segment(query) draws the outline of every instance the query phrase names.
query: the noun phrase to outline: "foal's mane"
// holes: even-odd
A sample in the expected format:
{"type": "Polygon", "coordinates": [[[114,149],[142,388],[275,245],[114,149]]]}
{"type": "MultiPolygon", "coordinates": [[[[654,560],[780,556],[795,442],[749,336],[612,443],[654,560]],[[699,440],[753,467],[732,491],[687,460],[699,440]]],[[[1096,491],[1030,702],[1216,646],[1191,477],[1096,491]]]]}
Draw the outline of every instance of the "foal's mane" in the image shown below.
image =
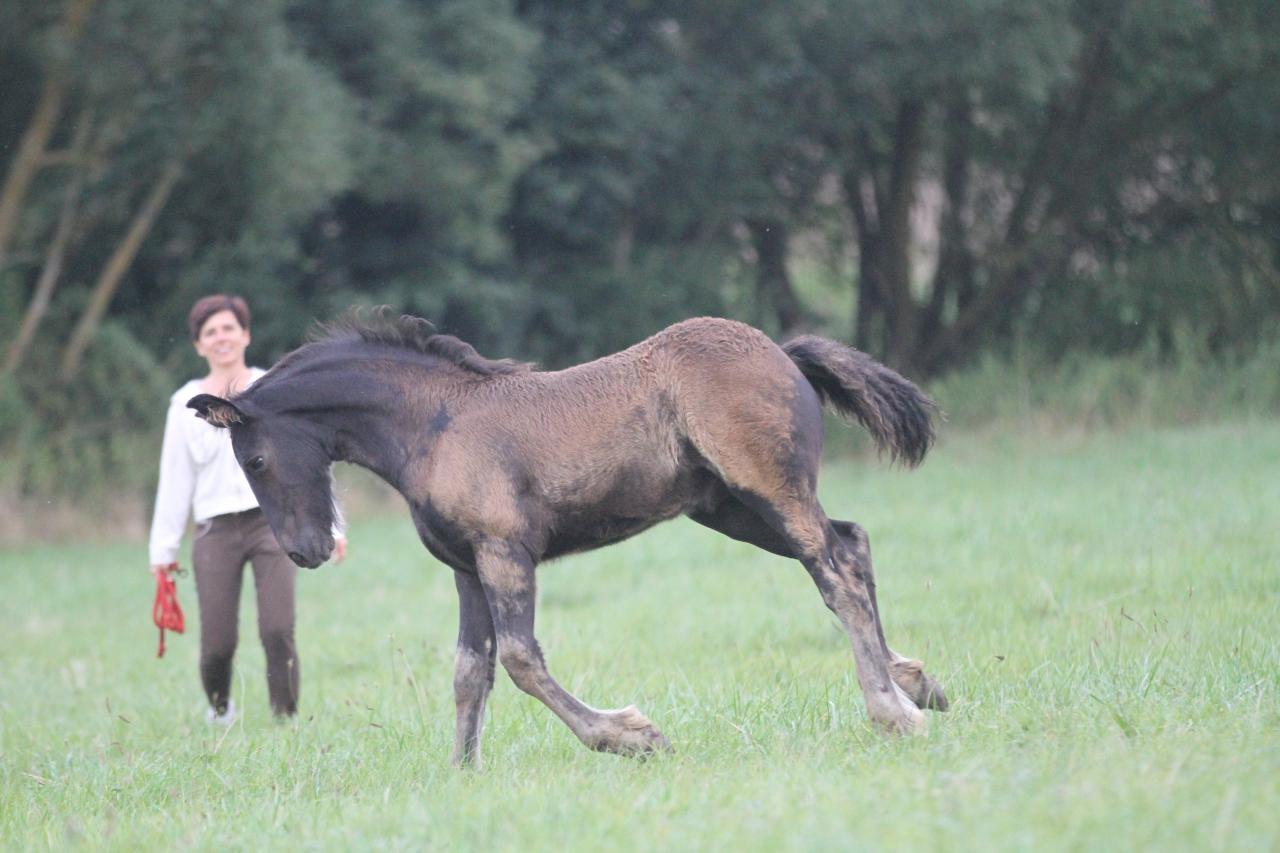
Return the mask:
{"type": "Polygon", "coordinates": [[[332,344],[367,344],[382,345],[434,357],[480,376],[494,376],[527,372],[533,369],[533,364],[507,359],[490,359],[480,355],[473,346],[451,335],[437,333],[430,321],[411,315],[392,316],[389,306],[380,306],[366,312],[356,307],[331,323],[317,323],[308,336],[308,344],[286,355],[272,371],[277,372],[303,359],[309,353],[332,344]]]}

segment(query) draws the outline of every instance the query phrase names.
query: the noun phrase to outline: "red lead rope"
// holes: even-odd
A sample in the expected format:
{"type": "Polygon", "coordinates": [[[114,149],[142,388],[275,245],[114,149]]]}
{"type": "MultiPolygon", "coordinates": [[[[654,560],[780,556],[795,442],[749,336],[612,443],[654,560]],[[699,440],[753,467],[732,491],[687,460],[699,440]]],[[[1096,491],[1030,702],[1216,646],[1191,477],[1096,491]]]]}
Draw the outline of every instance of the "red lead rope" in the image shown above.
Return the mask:
{"type": "Polygon", "coordinates": [[[165,650],[164,634],[166,629],[181,634],[184,630],[184,616],[177,599],[176,588],[173,576],[178,570],[177,563],[172,563],[155,573],[157,584],[153,610],[153,620],[159,631],[159,641],[157,657],[163,657],[165,650]]]}

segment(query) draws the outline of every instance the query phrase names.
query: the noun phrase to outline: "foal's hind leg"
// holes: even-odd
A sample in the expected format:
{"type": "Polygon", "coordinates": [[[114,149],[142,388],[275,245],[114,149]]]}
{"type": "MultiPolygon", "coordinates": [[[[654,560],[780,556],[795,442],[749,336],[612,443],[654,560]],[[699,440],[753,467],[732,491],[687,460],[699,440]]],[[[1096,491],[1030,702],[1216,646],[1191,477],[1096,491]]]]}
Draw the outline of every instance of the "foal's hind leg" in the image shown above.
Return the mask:
{"type": "Polygon", "coordinates": [[[623,754],[639,754],[669,748],[669,742],[634,705],[618,710],[600,710],[589,707],[561,687],[549,673],[534,633],[535,589],[534,564],[522,547],[507,542],[489,542],[476,548],[477,568],[494,621],[499,659],[517,686],[542,702],[558,716],[584,744],[595,750],[623,754]]]}
{"type": "MultiPolygon", "coordinates": [[[[870,573],[856,560],[853,549],[836,533],[818,503],[815,490],[822,443],[821,406],[816,391],[779,349],[765,345],[732,360],[704,366],[705,380],[682,386],[683,415],[689,441],[729,491],[725,496],[743,504],[786,542],[787,551],[801,561],[818,587],[825,602],[845,627],[853,648],[858,677],[872,722],[891,730],[906,732],[924,730],[925,716],[892,679],[870,590],[870,573]]],[[[723,507],[706,506],[713,515],[723,507]]]]}
{"type": "MultiPolygon", "coordinates": [[[[885,639],[878,604],[867,535],[859,525],[851,522],[831,520],[831,525],[865,570],[867,592],[875,618],[876,633],[892,679],[920,709],[947,711],[948,701],[940,684],[925,672],[920,661],[907,658],[889,648],[885,639]]],[[[745,504],[727,494],[714,510],[691,514],[692,519],[735,539],[746,542],[784,557],[799,558],[786,538],[764,522],[762,518],[745,504]]]]}
{"type": "Polygon", "coordinates": [[[861,526],[851,522],[831,520],[831,525],[847,547],[852,550],[856,563],[864,569],[870,601],[875,614],[876,627],[882,649],[888,662],[890,673],[894,681],[912,700],[919,708],[943,711],[948,709],[948,701],[940,684],[925,672],[920,661],[904,657],[887,646],[879,613],[868,536],[861,526]]]}
{"type": "Polygon", "coordinates": [[[871,720],[882,728],[905,733],[925,730],[926,721],[908,694],[899,688],[891,672],[868,573],[859,568],[854,549],[837,534],[815,501],[793,498],[767,503],[754,496],[745,498],[761,505],[758,509],[732,496],[714,510],[692,515],[693,520],[773,552],[800,560],[817,586],[828,608],[839,618],[850,639],[854,653],[857,674],[871,720]]]}
{"type": "Polygon", "coordinates": [[[476,575],[455,571],[455,580],[459,597],[459,628],[453,681],[456,709],[455,743],[452,760],[456,766],[480,763],[480,743],[486,701],[494,682],[496,647],[494,627],[482,585],[476,575]]]}
{"type": "Polygon", "coordinates": [[[826,604],[842,622],[852,642],[858,678],[871,720],[885,729],[902,733],[923,732],[926,728],[926,719],[910,698],[894,681],[888,667],[869,587],[870,578],[856,559],[854,553],[834,531],[814,502],[812,509],[800,509],[784,519],[795,548],[803,564],[818,587],[826,604]]]}

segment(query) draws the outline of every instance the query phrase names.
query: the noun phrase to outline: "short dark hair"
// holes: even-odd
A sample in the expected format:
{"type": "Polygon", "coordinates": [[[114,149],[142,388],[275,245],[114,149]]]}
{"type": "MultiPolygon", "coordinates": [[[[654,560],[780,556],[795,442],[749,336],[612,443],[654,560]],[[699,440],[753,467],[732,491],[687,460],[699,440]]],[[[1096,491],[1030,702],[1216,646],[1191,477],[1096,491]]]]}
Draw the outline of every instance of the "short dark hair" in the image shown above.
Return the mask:
{"type": "Polygon", "coordinates": [[[198,340],[201,328],[211,316],[225,310],[232,311],[243,329],[250,329],[250,311],[244,299],[237,295],[213,294],[197,300],[189,312],[188,324],[192,340],[198,340]]]}

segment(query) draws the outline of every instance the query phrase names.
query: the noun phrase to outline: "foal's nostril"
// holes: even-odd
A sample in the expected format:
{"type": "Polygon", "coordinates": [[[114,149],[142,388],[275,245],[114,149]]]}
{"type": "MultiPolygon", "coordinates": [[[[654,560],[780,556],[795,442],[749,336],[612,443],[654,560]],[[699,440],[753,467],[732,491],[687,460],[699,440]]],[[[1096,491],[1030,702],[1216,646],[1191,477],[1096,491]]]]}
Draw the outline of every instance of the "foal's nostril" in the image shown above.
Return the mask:
{"type": "Polygon", "coordinates": [[[292,551],[288,553],[289,558],[297,565],[301,565],[304,563],[304,559],[301,554],[295,551],[292,551]]]}

